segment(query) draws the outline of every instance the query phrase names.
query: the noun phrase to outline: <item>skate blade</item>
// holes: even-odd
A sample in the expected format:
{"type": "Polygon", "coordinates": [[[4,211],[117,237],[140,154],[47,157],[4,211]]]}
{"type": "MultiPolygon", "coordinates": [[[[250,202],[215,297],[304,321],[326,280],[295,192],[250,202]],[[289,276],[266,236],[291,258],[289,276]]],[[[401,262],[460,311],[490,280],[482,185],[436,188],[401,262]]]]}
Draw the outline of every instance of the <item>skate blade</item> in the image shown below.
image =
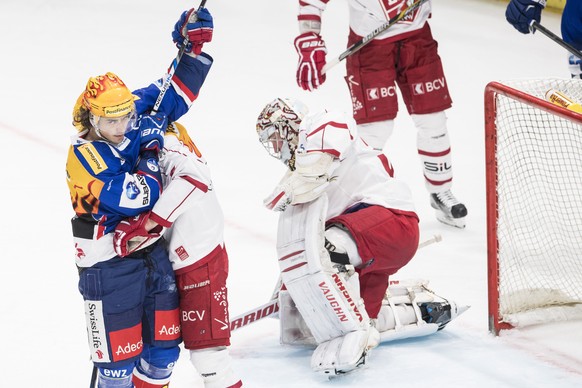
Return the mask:
{"type": "Polygon", "coordinates": [[[455,227],[460,229],[464,229],[466,225],[465,218],[466,217],[456,219],[448,216],[443,213],[443,212],[439,210],[435,210],[435,214],[438,221],[447,225],[455,227]]]}
{"type": "Polygon", "coordinates": [[[460,305],[460,306],[453,302],[451,304],[451,320],[455,319],[456,318],[468,310],[471,306],[467,305],[460,305]]]}

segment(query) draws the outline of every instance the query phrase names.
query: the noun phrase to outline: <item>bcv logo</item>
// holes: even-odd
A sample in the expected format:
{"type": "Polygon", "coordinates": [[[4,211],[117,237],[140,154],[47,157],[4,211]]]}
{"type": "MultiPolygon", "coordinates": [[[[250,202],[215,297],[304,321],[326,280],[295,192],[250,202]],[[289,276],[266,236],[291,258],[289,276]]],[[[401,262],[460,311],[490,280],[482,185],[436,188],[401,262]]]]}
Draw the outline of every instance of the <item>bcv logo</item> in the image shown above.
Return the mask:
{"type": "Polygon", "coordinates": [[[444,78],[439,78],[432,81],[421,83],[416,83],[412,85],[413,93],[415,95],[420,95],[433,92],[434,91],[442,89],[446,86],[444,78]]]}

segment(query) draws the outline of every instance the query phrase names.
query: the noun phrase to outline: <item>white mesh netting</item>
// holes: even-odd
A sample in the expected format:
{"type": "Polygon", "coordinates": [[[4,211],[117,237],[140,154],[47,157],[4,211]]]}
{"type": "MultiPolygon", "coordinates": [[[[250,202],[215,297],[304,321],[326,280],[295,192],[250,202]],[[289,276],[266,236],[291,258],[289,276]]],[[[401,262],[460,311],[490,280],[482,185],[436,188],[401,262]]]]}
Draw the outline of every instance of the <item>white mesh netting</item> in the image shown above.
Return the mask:
{"type": "MultiPolygon", "coordinates": [[[[503,321],[515,323],[516,319],[509,315],[542,307],[582,302],[582,125],[505,96],[498,94],[496,98],[497,158],[498,233],[499,293],[500,314],[503,321]]],[[[582,102],[582,81],[565,79],[534,80],[502,82],[508,86],[544,100],[544,96],[549,89],[554,89],[562,92],[577,102],[582,102]]]]}

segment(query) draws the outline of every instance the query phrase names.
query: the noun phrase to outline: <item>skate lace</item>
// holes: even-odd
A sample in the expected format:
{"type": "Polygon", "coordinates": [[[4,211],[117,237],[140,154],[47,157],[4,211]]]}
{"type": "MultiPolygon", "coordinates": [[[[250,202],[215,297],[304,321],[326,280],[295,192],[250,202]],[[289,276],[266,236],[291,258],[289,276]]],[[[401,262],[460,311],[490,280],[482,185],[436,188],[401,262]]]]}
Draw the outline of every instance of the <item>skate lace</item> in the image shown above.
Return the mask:
{"type": "Polygon", "coordinates": [[[446,190],[448,191],[441,192],[436,194],[436,195],[440,202],[444,204],[445,206],[449,208],[454,206],[460,203],[452,193],[450,190],[446,190]]]}

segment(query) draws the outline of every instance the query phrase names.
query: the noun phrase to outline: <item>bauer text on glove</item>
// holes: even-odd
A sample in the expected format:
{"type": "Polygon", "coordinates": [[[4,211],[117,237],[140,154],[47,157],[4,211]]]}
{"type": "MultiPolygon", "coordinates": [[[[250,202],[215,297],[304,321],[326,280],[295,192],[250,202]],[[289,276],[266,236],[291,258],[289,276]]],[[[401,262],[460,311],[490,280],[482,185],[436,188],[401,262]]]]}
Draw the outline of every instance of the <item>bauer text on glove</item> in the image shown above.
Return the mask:
{"type": "Polygon", "coordinates": [[[320,87],[326,81],[326,75],[321,71],[325,65],[327,52],[325,44],[320,35],[312,32],[308,32],[298,36],[295,40],[295,47],[299,56],[296,76],[298,85],[305,90],[312,91],[320,87]]]}

